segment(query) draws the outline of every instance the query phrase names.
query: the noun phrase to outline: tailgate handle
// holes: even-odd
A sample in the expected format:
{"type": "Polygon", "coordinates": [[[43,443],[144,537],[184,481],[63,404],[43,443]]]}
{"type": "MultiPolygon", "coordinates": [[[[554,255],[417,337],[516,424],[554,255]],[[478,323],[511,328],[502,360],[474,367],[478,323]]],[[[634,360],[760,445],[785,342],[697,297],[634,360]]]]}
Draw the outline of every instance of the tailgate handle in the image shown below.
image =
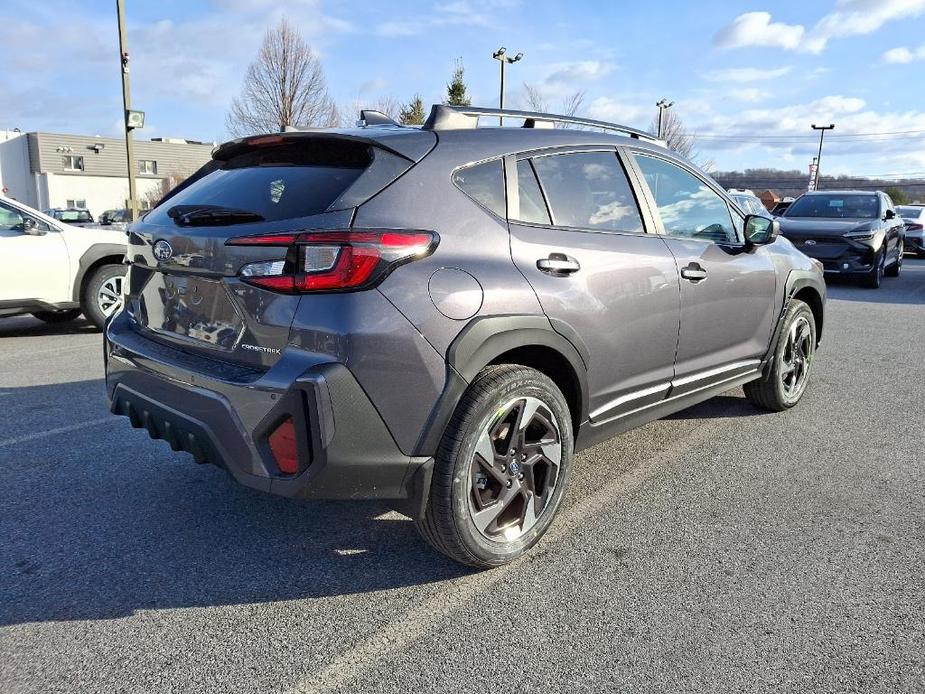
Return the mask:
{"type": "Polygon", "coordinates": [[[536,263],[538,269],[549,274],[562,275],[567,275],[576,272],[580,269],[580,265],[576,259],[561,253],[550,253],[548,258],[539,259],[536,263]]]}

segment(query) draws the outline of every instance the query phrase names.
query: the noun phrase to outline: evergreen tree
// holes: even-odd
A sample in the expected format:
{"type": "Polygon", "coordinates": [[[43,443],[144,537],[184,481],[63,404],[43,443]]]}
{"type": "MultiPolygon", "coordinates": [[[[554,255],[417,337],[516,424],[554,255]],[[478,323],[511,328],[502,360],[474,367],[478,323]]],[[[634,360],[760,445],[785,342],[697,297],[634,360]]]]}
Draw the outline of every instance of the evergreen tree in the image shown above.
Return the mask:
{"type": "Polygon", "coordinates": [[[402,106],[399,115],[399,120],[402,125],[420,125],[424,123],[426,116],[424,110],[424,106],[422,98],[420,94],[416,94],[408,104],[402,106]]]}
{"type": "Polygon", "coordinates": [[[471,102],[464,79],[464,68],[460,57],[456,62],[456,66],[453,75],[452,81],[447,86],[447,97],[444,104],[456,106],[470,106],[471,102]]]}

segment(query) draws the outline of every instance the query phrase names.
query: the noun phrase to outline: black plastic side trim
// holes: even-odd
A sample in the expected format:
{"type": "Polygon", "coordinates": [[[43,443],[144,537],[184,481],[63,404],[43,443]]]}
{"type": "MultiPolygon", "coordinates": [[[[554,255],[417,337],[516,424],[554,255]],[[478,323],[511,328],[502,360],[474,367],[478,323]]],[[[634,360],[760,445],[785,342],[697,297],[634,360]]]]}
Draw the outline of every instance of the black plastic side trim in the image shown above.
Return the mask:
{"type": "MultiPolygon", "coordinates": [[[[762,359],[762,372],[766,371],[767,367],[771,360],[781,332],[783,328],[784,320],[792,299],[794,295],[804,288],[809,288],[815,291],[819,297],[821,303],[824,309],[826,297],[826,289],[824,281],[818,274],[812,271],[800,270],[791,270],[786,280],[783,303],[772,334],[768,349],[762,359]]],[[[817,342],[821,343],[822,335],[822,325],[817,327],[817,342]]]]}
{"type": "Polygon", "coordinates": [[[72,297],[75,302],[79,302],[81,298],[81,290],[85,276],[90,267],[102,259],[109,257],[118,257],[120,262],[125,262],[125,258],[127,251],[127,243],[124,245],[105,243],[101,243],[90,247],[79,259],[78,269],[72,290],[72,297]]]}

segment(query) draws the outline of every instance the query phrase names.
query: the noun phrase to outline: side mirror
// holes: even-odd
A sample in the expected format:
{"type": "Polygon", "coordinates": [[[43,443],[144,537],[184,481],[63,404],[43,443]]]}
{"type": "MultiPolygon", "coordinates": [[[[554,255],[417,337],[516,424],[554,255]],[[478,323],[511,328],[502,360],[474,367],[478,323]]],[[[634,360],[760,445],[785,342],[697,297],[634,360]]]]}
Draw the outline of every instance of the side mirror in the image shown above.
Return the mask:
{"type": "Polygon", "coordinates": [[[764,245],[772,243],[777,239],[780,231],[780,223],[775,219],[769,219],[763,216],[757,215],[747,215],[745,221],[745,236],[747,245],[764,245]]]}
{"type": "Polygon", "coordinates": [[[895,211],[891,209],[889,209],[885,212],[884,219],[885,220],[891,220],[895,218],[896,216],[895,211]]]}

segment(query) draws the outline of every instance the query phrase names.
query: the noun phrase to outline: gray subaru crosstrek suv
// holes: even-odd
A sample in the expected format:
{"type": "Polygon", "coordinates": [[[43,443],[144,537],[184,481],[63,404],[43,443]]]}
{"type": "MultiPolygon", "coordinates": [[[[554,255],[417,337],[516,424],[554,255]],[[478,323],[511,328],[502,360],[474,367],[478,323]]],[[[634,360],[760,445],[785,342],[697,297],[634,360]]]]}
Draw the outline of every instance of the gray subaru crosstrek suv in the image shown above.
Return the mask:
{"type": "Polygon", "coordinates": [[[237,139],[216,148],[212,160],[131,228],[124,305],[105,328],[106,381],[112,411],[197,460],[222,466],[241,484],[279,495],[304,498],[388,500],[413,518],[426,541],[459,562],[484,568],[503,564],[526,552],[548,529],[563,498],[575,451],[738,386],[759,407],[782,411],[801,400],[822,332],[825,289],[820,266],[777,235],[777,222],[743,214],[716,182],[645,133],[597,121],[509,111],[524,127],[478,128],[478,119],[497,110],[435,106],[423,128],[401,127],[370,111],[356,129],[288,132],[237,139]],[[552,128],[557,121],[584,128],[552,128]]]}

